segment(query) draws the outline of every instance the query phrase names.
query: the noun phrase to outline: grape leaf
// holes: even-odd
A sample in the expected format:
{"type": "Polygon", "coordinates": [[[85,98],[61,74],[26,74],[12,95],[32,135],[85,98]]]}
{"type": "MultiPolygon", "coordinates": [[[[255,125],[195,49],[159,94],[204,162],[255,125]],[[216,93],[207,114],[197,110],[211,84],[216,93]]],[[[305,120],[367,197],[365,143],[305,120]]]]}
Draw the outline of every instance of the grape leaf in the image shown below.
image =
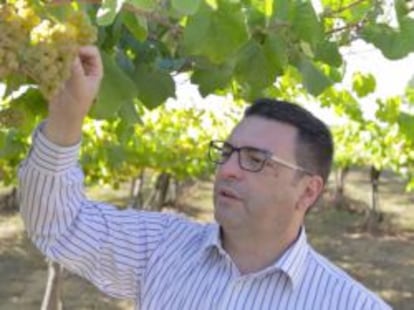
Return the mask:
{"type": "Polygon", "coordinates": [[[394,6],[397,18],[401,24],[401,21],[410,11],[407,5],[407,1],[403,0],[395,0],[394,2],[394,6]]]}
{"type": "Polygon", "coordinates": [[[333,84],[333,81],[327,78],[327,76],[322,73],[314,64],[305,57],[301,57],[297,66],[297,67],[301,73],[302,77],[302,82],[304,86],[309,92],[311,94],[315,96],[319,95],[325,89],[333,84]]]}
{"type": "Polygon", "coordinates": [[[141,9],[147,10],[151,10],[155,9],[157,5],[157,1],[151,0],[127,0],[127,3],[129,3],[135,7],[141,9]]]}
{"type": "Polygon", "coordinates": [[[262,48],[255,40],[250,40],[240,51],[237,56],[237,62],[235,70],[236,79],[242,84],[245,83],[255,90],[260,90],[270,85],[274,82],[275,78],[274,74],[273,74],[275,70],[272,69],[272,65],[265,56],[262,48]]]}
{"type": "Polygon", "coordinates": [[[169,73],[156,68],[152,68],[146,64],[139,64],[136,68],[135,74],[134,78],[135,84],[138,90],[138,97],[141,101],[147,108],[152,109],[158,106],[166,101],[169,97],[175,97],[175,83],[169,73]]]}
{"type": "Polygon", "coordinates": [[[318,60],[335,67],[338,67],[342,65],[342,57],[340,53],[339,52],[338,45],[334,42],[333,42],[326,40],[322,40],[317,43],[315,54],[315,60],[318,60]]]}
{"type": "Polygon", "coordinates": [[[136,15],[131,12],[123,12],[122,14],[122,18],[123,22],[126,27],[132,34],[136,39],[140,41],[144,41],[147,39],[148,33],[148,29],[147,20],[142,16],[136,15]]]}
{"type": "Polygon", "coordinates": [[[132,80],[120,68],[111,56],[101,51],[102,60],[104,68],[104,75],[96,101],[91,110],[90,115],[95,118],[99,119],[103,119],[111,117],[116,113],[123,104],[132,100],[137,95],[137,90],[132,80]]]}
{"type": "Polygon", "coordinates": [[[414,51],[414,19],[408,18],[410,17],[404,17],[400,22],[400,30],[401,28],[400,37],[397,39],[401,40],[403,45],[407,52],[407,54],[414,51]]]}
{"type": "Polygon", "coordinates": [[[191,55],[198,55],[207,57],[214,63],[222,63],[235,53],[247,40],[248,36],[244,17],[238,5],[231,5],[223,2],[218,10],[214,10],[207,5],[201,5],[200,10],[194,15],[189,17],[188,22],[184,30],[182,45],[186,54],[191,55]]]}
{"type": "Polygon", "coordinates": [[[14,129],[9,129],[1,141],[3,145],[0,145],[1,146],[0,151],[0,158],[8,159],[12,160],[18,158],[20,154],[21,156],[26,150],[24,144],[18,131],[14,129]]]}
{"type": "Polygon", "coordinates": [[[366,25],[361,32],[362,38],[366,41],[373,44],[379,49],[380,49],[384,56],[391,60],[403,58],[405,56],[409,53],[409,47],[407,47],[407,44],[411,45],[410,38],[412,41],[412,34],[413,30],[407,28],[402,35],[397,31],[388,25],[384,24],[378,24],[376,25],[366,25]]]}
{"type": "Polygon", "coordinates": [[[317,43],[323,39],[323,30],[322,25],[318,19],[314,9],[311,2],[305,1],[307,2],[296,1],[295,4],[294,17],[293,15],[292,22],[293,30],[299,38],[310,44],[312,48],[316,47],[317,43]]]}
{"type": "Polygon", "coordinates": [[[201,1],[202,0],[172,0],[172,7],[179,12],[180,12],[186,15],[192,15],[196,13],[199,8],[201,1]]]}
{"type": "Polygon", "coordinates": [[[213,92],[217,90],[226,88],[229,84],[231,80],[233,72],[233,65],[224,64],[219,66],[211,66],[207,68],[196,68],[193,73],[191,77],[191,82],[198,85],[200,94],[204,97],[213,92]]]}
{"type": "Polygon", "coordinates": [[[137,124],[143,124],[142,120],[139,115],[135,105],[133,101],[129,101],[127,102],[121,106],[118,112],[119,115],[125,123],[129,125],[137,124]]]}
{"type": "Polygon", "coordinates": [[[401,112],[399,116],[398,123],[400,127],[401,132],[414,143],[414,115],[406,113],[407,112],[401,112]]]}
{"type": "Polygon", "coordinates": [[[364,97],[371,93],[375,91],[376,86],[376,82],[375,77],[371,74],[367,74],[365,75],[361,73],[356,73],[353,75],[352,86],[353,90],[355,91],[359,98],[364,97]]]}
{"type": "Polygon", "coordinates": [[[292,9],[292,1],[280,0],[274,0],[272,12],[273,12],[275,18],[278,20],[288,21],[290,18],[291,13],[292,9]]]}
{"type": "Polygon", "coordinates": [[[267,36],[263,45],[263,52],[273,68],[275,74],[282,74],[284,70],[288,64],[288,55],[286,41],[283,37],[275,33],[267,36]]]}

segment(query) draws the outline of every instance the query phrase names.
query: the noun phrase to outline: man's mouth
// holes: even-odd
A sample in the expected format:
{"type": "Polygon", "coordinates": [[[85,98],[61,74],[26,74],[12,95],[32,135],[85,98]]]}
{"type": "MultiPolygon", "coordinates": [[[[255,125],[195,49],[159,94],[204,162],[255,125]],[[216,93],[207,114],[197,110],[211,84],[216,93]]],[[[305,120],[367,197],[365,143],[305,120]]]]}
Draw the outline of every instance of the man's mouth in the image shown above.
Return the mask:
{"type": "Polygon", "coordinates": [[[240,200],[241,200],[241,198],[239,194],[235,191],[233,189],[227,188],[221,188],[219,191],[219,195],[222,197],[231,199],[240,200]]]}

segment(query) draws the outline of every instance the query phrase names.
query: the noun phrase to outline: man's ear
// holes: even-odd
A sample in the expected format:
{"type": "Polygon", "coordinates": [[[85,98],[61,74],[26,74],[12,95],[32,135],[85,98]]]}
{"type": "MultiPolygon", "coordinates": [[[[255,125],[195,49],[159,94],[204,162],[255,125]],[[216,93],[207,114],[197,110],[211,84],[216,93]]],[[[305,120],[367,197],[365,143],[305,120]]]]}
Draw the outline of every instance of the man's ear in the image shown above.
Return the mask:
{"type": "Polygon", "coordinates": [[[297,209],[301,209],[305,214],[309,208],[316,202],[323,190],[324,186],[324,182],[321,176],[314,175],[312,176],[305,176],[302,181],[300,187],[302,188],[301,193],[296,205],[297,209]]]}

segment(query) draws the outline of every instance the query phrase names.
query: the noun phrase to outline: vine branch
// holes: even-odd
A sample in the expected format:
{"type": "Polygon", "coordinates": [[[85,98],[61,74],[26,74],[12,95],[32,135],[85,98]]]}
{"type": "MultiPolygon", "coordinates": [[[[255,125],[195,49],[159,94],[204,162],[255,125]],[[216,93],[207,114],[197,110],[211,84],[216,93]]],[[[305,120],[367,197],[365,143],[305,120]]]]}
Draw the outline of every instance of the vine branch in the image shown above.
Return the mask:
{"type": "Polygon", "coordinates": [[[330,12],[329,12],[328,16],[333,16],[337,14],[341,13],[364,2],[366,2],[369,0],[357,0],[345,6],[339,8],[330,12]]]}
{"type": "Polygon", "coordinates": [[[357,21],[359,22],[352,23],[336,28],[334,28],[330,30],[325,32],[325,35],[330,35],[334,33],[340,32],[342,31],[351,29],[356,28],[356,30],[361,29],[363,25],[363,21],[357,21]]]}

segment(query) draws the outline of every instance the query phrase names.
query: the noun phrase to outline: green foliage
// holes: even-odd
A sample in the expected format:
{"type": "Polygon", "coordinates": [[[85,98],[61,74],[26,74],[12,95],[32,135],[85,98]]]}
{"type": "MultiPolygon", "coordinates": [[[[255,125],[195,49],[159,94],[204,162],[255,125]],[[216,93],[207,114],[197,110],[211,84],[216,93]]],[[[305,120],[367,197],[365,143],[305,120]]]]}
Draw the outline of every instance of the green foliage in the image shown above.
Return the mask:
{"type": "Polygon", "coordinates": [[[388,169],[400,174],[408,181],[407,186],[407,190],[412,190],[414,176],[412,168],[414,163],[414,115],[406,112],[402,112],[401,109],[403,98],[399,97],[391,97],[389,98],[376,100],[377,106],[375,115],[376,119],[365,119],[361,114],[357,119],[351,117],[348,123],[342,126],[337,126],[333,128],[333,133],[336,147],[335,158],[335,164],[339,167],[348,167],[353,165],[366,166],[373,166],[378,170],[383,170],[388,169]]]}
{"type": "Polygon", "coordinates": [[[185,15],[191,15],[195,13],[196,13],[202,1],[200,0],[172,0],[172,7],[179,12],[185,15]]]}
{"type": "Polygon", "coordinates": [[[401,97],[391,97],[384,100],[378,99],[377,102],[378,108],[375,115],[378,120],[384,122],[391,124],[395,124],[398,120],[400,115],[401,106],[402,102],[401,101],[401,97]]]}
{"type": "Polygon", "coordinates": [[[408,15],[410,12],[407,7],[407,2],[400,0],[395,0],[394,3],[398,24],[398,28],[396,29],[392,27],[387,23],[377,23],[376,19],[372,18],[370,20],[363,29],[361,33],[363,39],[368,42],[373,44],[382,51],[385,57],[392,59],[399,59],[404,57],[414,50],[414,20],[408,15]]]}
{"type": "Polygon", "coordinates": [[[232,77],[234,64],[230,64],[216,65],[211,64],[209,65],[195,68],[193,73],[191,77],[191,82],[195,84],[199,85],[199,91],[202,96],[206,96],[219,90],[226,89],[229,85],[232,77]]]}
{"type": "Polygon", "coordinates": [[[338,67],[342,65],[342,58],[339,52],[338,46],[337,43],[325,40],[321,40],[323,41],[319,41],[315,49],[315,59],[319,61],[321,61],[329,65],[334,67],[338,67]]]}
{"type": "Polygon", "coordinates": [[[398,123],[400,127],[401,132],[405,137],[407,139],[414,144],[414,115],[408,113],[402,112],[400,112],[398,116],[398,123]]]}
{"type": "Polygon", "coordinates": [[[352,87],[359,98],[364,97],[371,93],[375,91],[376,86],[376,82],[375,77],[371,74],[363,74],[358,72],[353,74],[352,87]]]}
{"type": "Polygon", "coordinates": [[[312,49],[314,49],[320,41],[324,39],[323,27],[320,22],[312,5],[310,1],[292,1],[294,4],[293,15],[291,20],[292,24],[292,29],[299,39],[304,41],[311,45],[312,49]]]}
{"type": "Polygon", "coordinates": [[[272,84],[273,82],[271,71],[275,71],[275,69],[266,57],[263,48],[255,40],[251,40],[242,48],[236,57],[235,77],[241,85],[260,90],[272,84]]]}
{"type": "Polygon", "coordinates": [[[335,111],[338,116],[344,117],[351,120],[357,122],[362,123],[364,122],[363,115],[361,108],[358,101],[355,98],[352,93],[346,90],[342,89],[334,89],[332,88],[325,91],[319,98],[322,106],[325,107],[331,107],[335,111]]]}
{"type": "MultiPolygon", "coordinates": [[[[148,11],[156,9],[157,3],[157,1],[151,0],[128,0],[125,2],[129,3],[135,7],[139,9],[145,10],[149,10],[148,11]]],[[[119,0],[117,1],[121,1],[123,0],[119,0]]]]}
{"type": "Polygon", "coordinates": [[[221,1],[219,7],[215,10],[207,5],[202,5],[199,11],[194,16],[190,16],[184,30],[182,43],[185,55],[192,55],[203,56],[207,58],[212,62],[217,64],[222,63],[228,58],[234,55],[237,51],[248,39],[248,35],[244,17],[240,5],[228,3],[225,1],[221,1]]]}
{"type": "Polygon", "coordinates": [[[146,40],[148,35],[148,26],[147,21],[146,19],[134,14],[130,12],[123,12],[122,17],[123,23],[125,26],[132,34],[135,38],[136,39],[141,42],[146,40]]]}
{"type": "MultiPolygon", "coordinates": [[[[99,27],[99,47],[110,55],[118,55],[121,51],[129,61],[128,69],[117,58],[116,65],[138,83],[144,82],[146,86],[134,92],[132,87],[118,91],[140,99],[147,107],[152,108],[175,96],[173,81],[168,76],[178,71],[192,73],[192,82],[198,84],[203,96],[213,93],[233,92],[236,97],[247,99],[266,93],[273,87],[273,83],[285,73],[288,66],[296,66],[302,76],[303,87],[311,94],[317,96],[342,78],[339,74],[333,78],[330,74],[343,64],[339,48],[354,39],[361,38],[376,45],[384,54],[393,59],[402,57],[414,49],[413,24],[405,1],[395,0],[395,9],[399,27],[395,29],[385,23],[376,23],[383,17],[385,4],[380,1],[351,1],[323,0],[321,12],[316,11],[311,1],[253,0],[238,1],[230,0],[203,1],[173,0],[164,3],[148,0],[104,0],[100,6],[84,5],[99,27]],[[142,74],[149,75],[147,80],[142,74]],[[155,83],[159,78],[161,83],[155,83]]],[[[117,103],[110,110],[102,109],[92,115],[101,118],[112,117],[119,107],[117,103]]],[[[111,65],[107,75],[113,73],[115,77],[105,81],[105,86],[122,74],[111,65]]],[[[8,80],[7,87],[23,85],[26,81],[8,80]]],[[[46,6],[44,10],[56,11],[56,7],[46,6]]],[[[124,76],[120,81],[126,81],[124,76]]]]}
{"type": "Polygon", "coordinates": [[[138,94],[137,96],[141,101],[145,103],[148,108],[154,108],[163,103],[169,98],[175,96],[175,85],[171,75],[164,71],[157,68],[151,68],[149,65],[141,64],[136,67],[134,75],[135,85],[138,90],[138,94]]]}
{"type": "Polygon", "coordinates": [[[133,82],[120,68],[112,57],[104,52],[101,52],[101,55],[104,68],[104,78],[103,78],[99,94],[91,112],[92,116],[97,119],[105,119],[114,116],[122,105],[133,100],[137,93],[137,90],[133,82]]]}
{"type": "Polygon", "coordinates": [[[302,82],[304,86],[310,94],[315,95],[319,95],[324,90],[330,86],[333,85],[333,81],[328,78],[315,64],[305,57],[301,57],[297,65],[298,69],[302,75],[302,82]]]}

